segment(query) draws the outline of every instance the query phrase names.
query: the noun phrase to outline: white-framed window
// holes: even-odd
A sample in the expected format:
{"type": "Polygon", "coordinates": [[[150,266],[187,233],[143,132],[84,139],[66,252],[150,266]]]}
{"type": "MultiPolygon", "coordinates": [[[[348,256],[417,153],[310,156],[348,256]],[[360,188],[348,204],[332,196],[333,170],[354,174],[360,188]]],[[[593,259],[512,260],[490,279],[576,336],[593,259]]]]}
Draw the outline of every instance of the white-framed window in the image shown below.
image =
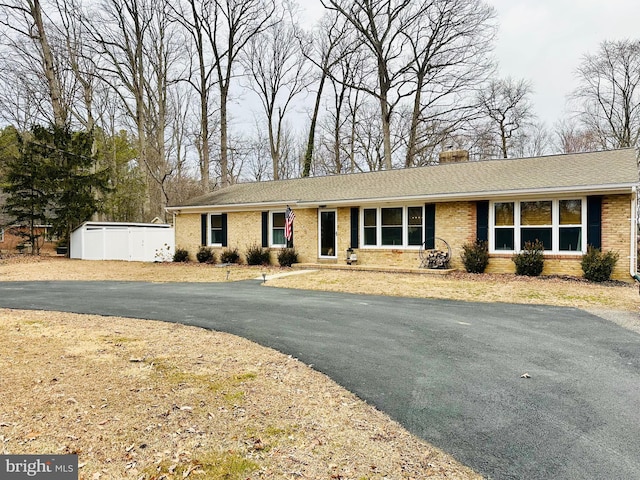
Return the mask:
{"type": "Polygon", "coordinates": [[[223,214],[210,214],[209,219],[209,232],[210,230],[209,243],[210,245],[219,246],[223,245],[224,229],[223,214]]]}
{"type": "Polygon", "coordinates": [[[390,247],[419,248],[424,241],[424,206],[394,206],[388,207],[362,208],[361,236],[363,247],[377,247],[386,248],[390,247]]]}
{"type": "Polygon", "coordinates": [[[270,220],[270,240],[269,242],[271,247],[286,247],[285,228],[285,211],[272,211],[269,216],[270,220]]]}
{"type": "Polygon", "coordinates": [[[582,254],[586,249],[586,209],[587,203],[585,198],[569,198],[565,199],[519,200],[503,200],[491,202],[490,207],[490,224],[489,247],[491,253],[511,253],[521,251],[526,243],[538,240],[542,242],[547,253],[566,254],[582,254]]]}

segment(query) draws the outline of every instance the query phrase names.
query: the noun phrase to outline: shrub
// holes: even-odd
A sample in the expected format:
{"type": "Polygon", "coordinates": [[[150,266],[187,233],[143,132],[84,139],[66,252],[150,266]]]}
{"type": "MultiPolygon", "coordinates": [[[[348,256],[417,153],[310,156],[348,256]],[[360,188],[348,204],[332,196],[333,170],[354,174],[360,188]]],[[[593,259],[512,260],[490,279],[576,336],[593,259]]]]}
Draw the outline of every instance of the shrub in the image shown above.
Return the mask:
{"type": "Polygon", "coordinates": [[[283,267],[291,267],[292,264],[298,262],[298,254],[294,248],[285,248],[279,252],[277,257],[279,265],[283,267]]]}
{"type": "Polygon", "coordinates": [[[173,257],[173,261],[176,262],[188,262],[189,260],[189,254],[187,250],[186,249],[176,248],[173,257]]]}
{"type": "Polygon", "coordinates": [[[484,273],[489,261],[488,242],[476,239],[476,241],[472,243],[466,243],[462,245],[463,252],[462,252],[461,257],[464,265],[467,272],[472,273],[484,273]]]}
{"type": "Polygon", "coordinates": [[[541,274],[544,266],[544,246],[542,242],[538,240],[534,242],[525,242],[523,251],[513,255],[512,260],[515,263],[517,275],[538,276],[541,274]]]}
{"type": "Polygon", "coordinates": [[[246,260],[248,265],[269,265],[271,262],[270,254],[269,250],[262,247],[256,244],[247,247],[246,256],[246,260]]]}
{"type": "Polygon", "coordinates": [[[619,253],[610,251],[604,253],[598,248],[589,247],[586,254],[582,256],[581,265],[584,276],[587,280],[595,282],[602,282],[610,280],[614,268],[619,257],[619,253]]]}
{"type": "Polygon", "coordinates": [[[200,246],[199,250],[196,255],[196,259],[197,259],[199,263],[216,264],[216,258],[215,254],[211,248],[206,246],[200,246]]]}
{"type": "Polygon", "coordinates": [[[223,263],[236,264],[240,263],[240,257],[237,247],[232,249],[227,249],[222,252],[220,258],[220,262],[223,263]]]}

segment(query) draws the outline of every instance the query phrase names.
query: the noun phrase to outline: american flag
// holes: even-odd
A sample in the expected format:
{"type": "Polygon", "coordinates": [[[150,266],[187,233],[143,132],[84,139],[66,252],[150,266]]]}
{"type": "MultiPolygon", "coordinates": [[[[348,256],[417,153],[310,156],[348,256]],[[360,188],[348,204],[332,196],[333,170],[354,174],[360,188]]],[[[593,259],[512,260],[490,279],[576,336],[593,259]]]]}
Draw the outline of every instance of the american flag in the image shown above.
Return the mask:
{"type": "Polygon", "coordinates": [[[289,206],[287,206],[285,217],[285,237],[288,242],[292,241],[293,228],[293,224],[295,216],[295,213],[291,210],[289,206]]]}

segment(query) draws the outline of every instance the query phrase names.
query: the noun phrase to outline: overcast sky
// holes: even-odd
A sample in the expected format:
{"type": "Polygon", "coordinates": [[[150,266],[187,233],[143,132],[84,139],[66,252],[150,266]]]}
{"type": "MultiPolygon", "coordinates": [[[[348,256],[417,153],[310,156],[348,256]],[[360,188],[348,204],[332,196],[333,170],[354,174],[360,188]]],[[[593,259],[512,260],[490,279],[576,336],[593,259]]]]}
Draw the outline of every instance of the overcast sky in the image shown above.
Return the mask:
{"type": "MultiPolygon", "coordinates": [[[[576,85],[575,72],[584,53],[596,53],[603,40],[640,39],[640,1],[636,0],[487,0],[497,11],[499,30],[495,53],[499,64],[498,77],[510,76],[516,79],[525,79],[531,81],[534,91],[533,101],[536,114],[550,126],[565,115],[566,98],[576,85]]],[[[313,18],[317,18],[324,11],[319,0],[300,0],[300,5],[313,18]]]]}

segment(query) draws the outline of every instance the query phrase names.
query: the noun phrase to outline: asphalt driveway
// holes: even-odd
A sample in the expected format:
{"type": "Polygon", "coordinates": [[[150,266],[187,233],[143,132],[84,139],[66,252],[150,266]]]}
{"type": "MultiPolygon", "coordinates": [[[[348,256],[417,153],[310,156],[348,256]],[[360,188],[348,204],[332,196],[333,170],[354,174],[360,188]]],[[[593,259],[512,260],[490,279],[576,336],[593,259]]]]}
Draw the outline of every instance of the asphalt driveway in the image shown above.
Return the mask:
{"type": "Polygon", "coordinates": [[[178,322],[236,334],[294,356],[315,367],[404,425],[408,430],[443,449],[490,479],[640,479],[640,335],[576,309],[504,304],[488,304],[328,293],[268,288],[255,281],[226,284],[159,284],[128,282],[0,282],[0,307],[50,310],[111,315],[178,322]],[[531,378],[520,378],[526,372],[531,378]]]}

